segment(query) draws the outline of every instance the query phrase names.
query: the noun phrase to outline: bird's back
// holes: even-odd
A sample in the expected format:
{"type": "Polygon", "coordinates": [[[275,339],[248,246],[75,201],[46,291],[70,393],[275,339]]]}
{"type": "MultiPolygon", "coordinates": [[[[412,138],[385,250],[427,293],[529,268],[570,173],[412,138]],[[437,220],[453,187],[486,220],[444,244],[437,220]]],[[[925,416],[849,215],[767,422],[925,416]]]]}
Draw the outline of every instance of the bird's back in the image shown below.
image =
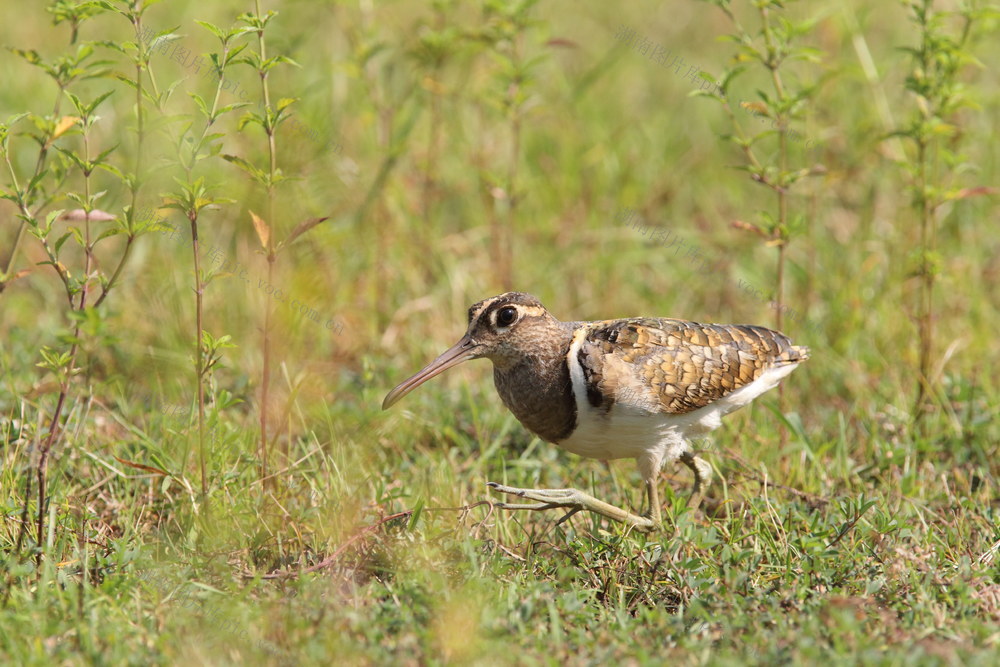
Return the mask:
{"type": "Polygon", "coordinates": [[[577,424],[571,436],[558,444],[581,455],[602,458],[634,457],[658,442],[671,442],[679,452],[684,440],[705,434],[720,425],[721,417],[745,405],[774,386],[810,355],[807,347],[793,345],[787,335],[759,326],[707,324],[668,318],[633,318],[579,324],[567,360],[576,400],[577,424]]]}
{"type": "Polygon", "coordinates": [[[680,415],[702,408],[754,383],[769,371],[786,370],[782,376],[810,356],[808,348],[794,345],[784,334],[759,326],[707,324],[675,319],[634,318],[593,323],[577,353],[588,388],[588,399],[594,408],[611,407],[615,402],[633,397],[636,404],[645,406],[651,412],[680,415]]]}

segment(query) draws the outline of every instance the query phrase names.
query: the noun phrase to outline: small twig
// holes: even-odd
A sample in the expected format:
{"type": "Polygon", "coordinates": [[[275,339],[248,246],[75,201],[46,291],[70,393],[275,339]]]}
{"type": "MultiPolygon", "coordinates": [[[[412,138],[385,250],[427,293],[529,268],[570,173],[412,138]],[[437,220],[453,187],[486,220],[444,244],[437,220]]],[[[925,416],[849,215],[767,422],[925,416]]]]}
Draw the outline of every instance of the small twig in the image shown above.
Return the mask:
{"type": "Polygon", "coordinates": [[[526,558],[514,552],[510,549],[498,541],[495,540],[491,543],[510,557],[521,562],[527,562],[526,558]]]}
{"type": "Polygon", "coordinates": [[[421,511],[459,511],[466,513],[470,510],[483,505],[490,505],[490,515],[493,511],[494,507],[494,503],[489,500],[483,500],[470,504],[458,507],[443,507],[425,508],[421,511]]]}
{"type": "Polygon", "coordinates": [[[835,546],[844,537],[849,533],[865,514],[865,510],[857,513],[848,524],[844,526],[838,534],[825,548],[829,549],[835,546]]]}

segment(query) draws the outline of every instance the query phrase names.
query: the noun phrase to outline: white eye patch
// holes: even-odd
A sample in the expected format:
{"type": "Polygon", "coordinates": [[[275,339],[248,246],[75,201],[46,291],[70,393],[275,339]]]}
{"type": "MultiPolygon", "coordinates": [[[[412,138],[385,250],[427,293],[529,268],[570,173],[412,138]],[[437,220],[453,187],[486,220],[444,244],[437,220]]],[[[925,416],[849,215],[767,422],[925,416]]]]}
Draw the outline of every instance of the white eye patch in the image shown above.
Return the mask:
{"type": "Polygon", "coordinates": [[[518,322],[521,317],[521,313],[519,309],[509,306],[505,306],[490,313],[490,322],[495,329],[499,331],[505,330],[514,324],[518,322]],[[501,323],[500,318],[501,313],[505,313],[509,310],[513,310],[515,316],[509,322],[501,323]]]}

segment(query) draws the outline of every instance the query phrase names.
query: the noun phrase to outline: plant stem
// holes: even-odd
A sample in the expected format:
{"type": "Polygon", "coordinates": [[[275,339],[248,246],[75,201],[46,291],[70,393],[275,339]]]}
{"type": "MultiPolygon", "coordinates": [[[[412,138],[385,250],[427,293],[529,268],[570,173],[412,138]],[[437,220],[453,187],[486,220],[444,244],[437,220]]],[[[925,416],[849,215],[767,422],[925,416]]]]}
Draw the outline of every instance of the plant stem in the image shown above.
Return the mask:
{"type": "Polygon", "coordinates": [[[921,248],[920,281],[920,293],[918,299],[918,322],[919,356],[917,396],[914,411],[917,423],[922,422],[928,398],[931,391],[930,371],[933,329],[932,315],[934,276],[929,261],[929,255],[933,252],[934,236],[934,220],[927,194],[927,176],[929,146],[927,140],[921,137],[918,143],[918,187],[920,211],[920,244],[921,248]]]}
{"type": "MultiPolygon", "coordinates": [[[[39,548],[36,561],[40,567],[43,551],[44,523],[48,458],[57,435],[61,413],[67,398],[79,347],[81,320],[77,320],[73,335],[74,342],[71,347],[65,374],[60,384],[60,392],[56,408],[52,416],[46,441],[40,451],[37,473],[38,485],[38,502],[36,523],[37,527],[37,544],[39,548]]],[[[90,221],[91,207],[91,171],[84,171],[85,256],[83,281],[81,286],[79,303],[75,311],[82,314],[85,310],[93,258],[90,221]]],[[[90,118],[85,116],[83,129],[84,163],[90,162],[89,128],[90,118]]],[[[71,310],[73,310],[71,291],[69,295],[71,310]]]]}
{"type": "MultiPolygon", "coordinates": [[[[273,284],[274,265],[276,258],[273,238],[277,227],[275,217],[275,179],[277,168],[276,141],[276,128],[273,123],[268,83],[268,71],[263,69],[259,71],[265,111],[268,120],[265,124],[269,157],[269,165],[267,195],[267,223],[271,229],[266,249],[268,265],[268,284],[273,284]]],[[[267,483],[269,395],[270,375],[270,347],[271,305],[268,301],[265,305],[265,317],[262,335],[262,353],[263,361],[260,418],[260,451],[262,488],[266,489],[267,483]]],[[[263,28],[257,31],[260,59],[261,63],[266,60],[266,45],[263,28]]],[[[255,0],[255,7],[258,21],[262,15],[260,0],[255,0]]]]}
{"type": "MultiPolygon", "coordinates": [[[[198,440],[199,462],[202,495],[206,502],[208,489],[204,430],[205,422],[205,391],[204,384],[207,373],[207,363],[203,341],[204,320],[203,315],[204,293],[205,286],[200,265],[200,245],[198,227],[199,208],[195,206],[188,209],[187,214],[191,229],[192,247],[196,302],[196,363],[195,368],[198,409],[198,440]]],[[[188,183],[192,183],[194,168],[209,128],[214,123],[222,86],[222,71],[220,73],[210,113],[198,139],[193,145],[189,160],[184,166],[188,183]]],[[[224,44],[222,62],[226,62],[227,48],[224,44]]]]}
{"type": "MultiPolygon", "coordinates": [[[[50,451],[59,431],[59,421],[68,393],[78,347],[75,342],[71,347],[66,373],[60,384],[60,392],[55,409],[50,421],[48,434],[40,452],[37,470],[38,492],[38,502],[36,523],[37,529],[36,542],[38,549],[36,562],[40,567],[44,550],[43,546],[47,464],[50,451]]],[[[74,339],[79,337],[79,324],[74,331],[74,339]]]]}
{"type": "MultiPolygon", "coordinates": [[[[776,312],[775,317],[776,329],[780,332],[783,328],[784,283],[786,252],[788,239],[788,201],[786,176],[788,169],[788,119],[783,108],[786,98],[786,93],[779,70],[782,59],[779,55],[773,38],[769,11],[765,3],[759,6],[767,55],[765,63],[770,72],[777,101],[781,108],[771,110],[776,121],[779,141],[779,169],[777,194],[778,212],[778,223],[775,238],[778,250],[774,304],[776,312]]],[[[785,397],[783,386],[778,387],[778,404],[780,412],[784,412],[785,397]]],[[[782,444],[787,440],[787,432],[782,424],[781,429],[782,444]]]]}
{"type": "Polygon", "coordinates": [[[197,212],[189,212],[188,216],[191,228],[196,304],[196,377],[198,408],[198,427],[199,461],[202,494],[203,498],[207,498],[207,481],[204,439],[204,380],[205,370],[204,347],[202,343],[203,331],[203,299],[204,285],[200,266],[197,212]]]}
{"type": "MultiPolygon", "coordinates": [[[[262,480],[266,480],[268,475],[268,447],[267,443],[268,423],[268,390],[270,382],[270,327],[271,307],[270,303],[266,303],[265,308],[262,346],[263,362],[261,396],[260,425],[261,434],[260,447],[260,475],[262,480]]],[[[269,255],[267,269],[268,283],[273,285],[273,275],[274,261],[269,255]]]]}
{"type": "MultiPolygon", "coordinates": [[[[95,307],[101,305],[116,283],[130,255],[135,238],[135,218],[142,181],[142,161],[144,137],[145,117],[143,99],[143,73],[148,67],[148,52],[146,44],[142,38],[142,11],[141,2],[137,0],[132,3],[132,20],[138,50],[135,62],[135,88],[136,98],[135,102],[137,119],[136,134],[137,138],[133,177],[130,188],[130,205],[127,216],[127,229],[126,244],[119,262],[96,302],[95,307]]],[[[150,82],[155,92],[155,83],[150,72],[150,82]]]]}
{"type": "MultiPolygon", "coordinates": [[[[917,150],[917,198],[920,220],[920,242],[919,290],[917,301],[918,347],[918,379],[917,394],[914,407],[914,419],[919,429],[923,426],[930,396],[932,392],[931,369],[933,342],[933,303],[934,269],[931,265],[931,258],[935,245],[935,228],[934,205],[928,194],[929,171],[933,171],[931,140],[922,128],[916,138],[917,150]]],[[[934,44],[931,38],[933,13],[933,3],[929,0],[924,0],[921,10],[916,13],[922,35],[919,53],[919,69],[927,78],[948,76],[946,71],[934,61],[934,44]]],[[[923,112],[925,118],[939,116],[939,100],[926,98],[926,93],[922,93],[928,103],[928,109],[923,112]]],[[[968,36],[970,24],[966,22],[963,28],[961,45],[968,36]]]]}

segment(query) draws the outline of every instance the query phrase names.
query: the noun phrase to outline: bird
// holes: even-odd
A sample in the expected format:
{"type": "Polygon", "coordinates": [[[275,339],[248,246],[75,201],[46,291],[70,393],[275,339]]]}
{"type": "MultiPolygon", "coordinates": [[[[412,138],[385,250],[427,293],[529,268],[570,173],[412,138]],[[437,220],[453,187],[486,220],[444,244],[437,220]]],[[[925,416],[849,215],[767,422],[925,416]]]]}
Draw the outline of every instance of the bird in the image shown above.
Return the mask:
{"type": "Polygon", "coordinates": [[[521,292],[508,292],[478,302],[469,307],[467,332],[452,347],[386,394],[382,407],[385,411],[426,381],[470,359],[487,358],[493,363],[495,387],[503,403],[526,429],[543,440],[580,456],[604,460],[635,458],[645,487],[648,510],[640,515],[605,502],[577,489],[524,489],[488,482],[490,489],[531,503],[494,503],[505,510],[569,510],[558,523],[585,509],[647,533],[662,525],[657,479],[663,465],[679,460],[693,471],[694,483],[688,507],[696,511],[712,478],[712,466],[696,455],[690,443],[720,426],[722,417],[746,405],[775,386],[809,356],[809,347],[795,345],[782,333],[755,325],[704,324],[681,319],[638,317],[597,321],[558,321],[535,296],[521,292]]]}

